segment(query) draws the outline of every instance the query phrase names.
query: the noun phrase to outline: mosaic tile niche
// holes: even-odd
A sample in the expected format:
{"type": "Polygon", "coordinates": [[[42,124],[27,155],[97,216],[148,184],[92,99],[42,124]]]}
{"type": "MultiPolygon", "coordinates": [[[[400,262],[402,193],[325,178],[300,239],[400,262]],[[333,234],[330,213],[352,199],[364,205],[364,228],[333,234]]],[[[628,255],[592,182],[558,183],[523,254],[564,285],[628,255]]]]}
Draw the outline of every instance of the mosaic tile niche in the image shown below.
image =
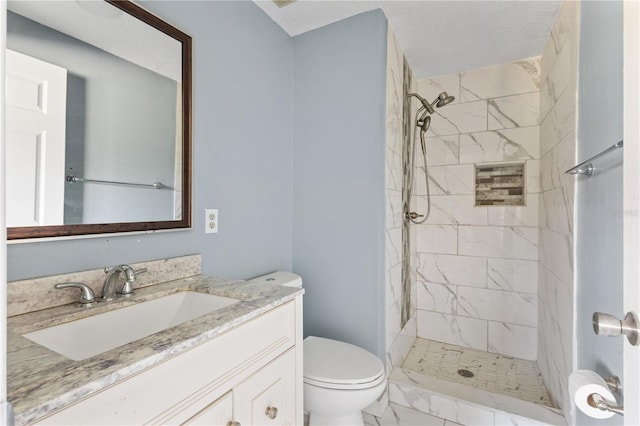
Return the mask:
{"type": "Polygon", "coordinates": [[[485,165],[475,165],[475,206],[482,206],[487,205],[490,206],[506,205],[517,206],[521,206],[525,205],[524,193],[525,195],[524,163],[517,164],[485,165]]]}

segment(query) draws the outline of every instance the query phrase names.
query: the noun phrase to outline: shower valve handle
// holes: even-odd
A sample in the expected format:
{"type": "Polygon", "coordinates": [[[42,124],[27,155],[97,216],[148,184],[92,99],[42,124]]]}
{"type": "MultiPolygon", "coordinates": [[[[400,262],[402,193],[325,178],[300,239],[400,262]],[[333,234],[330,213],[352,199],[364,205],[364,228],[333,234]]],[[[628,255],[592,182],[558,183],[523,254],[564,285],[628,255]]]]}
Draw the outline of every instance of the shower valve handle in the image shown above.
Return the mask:
{"type": "Polygon", "coordinates": [[[424,217],[424,215],[416,213],[417,212],[410,212],[406,213],[407,217],[411,219],[415,219],[419,217],[424,217]]]}

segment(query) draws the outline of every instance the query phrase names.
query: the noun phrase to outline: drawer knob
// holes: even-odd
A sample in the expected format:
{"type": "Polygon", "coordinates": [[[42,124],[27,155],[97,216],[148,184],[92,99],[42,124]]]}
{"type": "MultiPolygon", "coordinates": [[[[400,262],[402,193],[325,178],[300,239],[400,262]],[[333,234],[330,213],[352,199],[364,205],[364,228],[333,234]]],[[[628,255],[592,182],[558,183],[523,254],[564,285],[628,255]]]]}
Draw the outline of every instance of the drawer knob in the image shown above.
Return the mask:
{"type": "Polygon", "coordinates": [[[238,422],[234,421],[229,421],[226,426],[240,426],[242,425],[238,422]]]}
{"type": "Polygon", "coordinates": [[[272,419],[272,420],[276,418],[278,413],[278,409],[275,407],[267,407],[265,411],[265,415],[272,419]]]}

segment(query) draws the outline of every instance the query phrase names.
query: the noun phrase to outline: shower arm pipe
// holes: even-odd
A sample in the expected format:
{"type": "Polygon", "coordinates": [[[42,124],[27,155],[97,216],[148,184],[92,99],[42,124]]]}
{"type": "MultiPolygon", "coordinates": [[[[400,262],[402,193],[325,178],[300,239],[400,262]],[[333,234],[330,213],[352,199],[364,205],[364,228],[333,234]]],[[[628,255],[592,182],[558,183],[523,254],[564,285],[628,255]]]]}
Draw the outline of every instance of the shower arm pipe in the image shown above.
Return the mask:
{"type": "Polygon", "coordinates": [[[420,109],[424,109],[427,111],[422,115],[426,116],[426,114],[431,114],[435,111],[433,107],[438,103],[439,99],[439,97],[434,100],[433,102],[429,103],[425,98],[420,95],[416,93],[408,93],[407,96],[416,98],[421,102],[422,106],[420,109]]]}

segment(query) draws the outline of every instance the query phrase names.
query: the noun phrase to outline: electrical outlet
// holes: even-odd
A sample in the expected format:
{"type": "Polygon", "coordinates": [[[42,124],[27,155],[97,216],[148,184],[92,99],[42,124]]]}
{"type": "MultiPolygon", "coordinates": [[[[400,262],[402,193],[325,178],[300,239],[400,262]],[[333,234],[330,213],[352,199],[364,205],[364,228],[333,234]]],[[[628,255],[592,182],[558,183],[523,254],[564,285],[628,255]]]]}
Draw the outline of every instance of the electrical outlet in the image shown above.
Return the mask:
{"type": "Polygon", "coordinates": [[[218,209],[205,209],[205,233],[218,233],[219,217],[218,213],[218,209]]]}

